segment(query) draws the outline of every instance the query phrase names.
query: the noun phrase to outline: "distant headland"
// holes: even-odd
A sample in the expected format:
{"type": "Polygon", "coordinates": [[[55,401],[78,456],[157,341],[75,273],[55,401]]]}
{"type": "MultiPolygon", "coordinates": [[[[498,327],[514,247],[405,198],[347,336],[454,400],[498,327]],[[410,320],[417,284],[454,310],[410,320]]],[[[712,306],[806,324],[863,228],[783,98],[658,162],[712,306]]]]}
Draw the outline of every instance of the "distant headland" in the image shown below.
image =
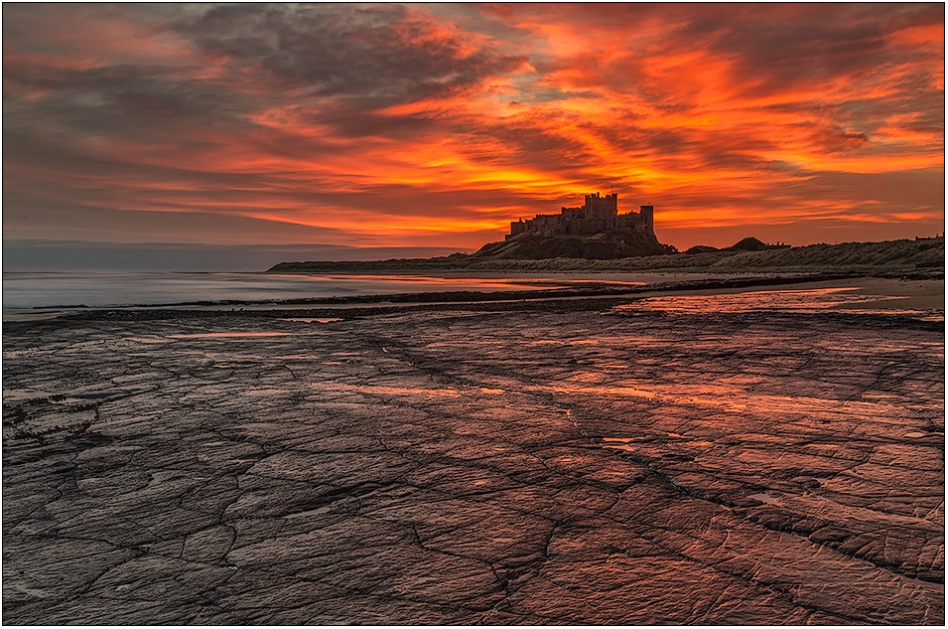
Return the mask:
{"type": "Polygon", "coordinates": [[[810,271],[820,269],[875,270],[930,269],[944,268],[944,236],[872,243],[821,244],[795,247],[782,243],[768,244],[750,236],[725,249],[696,245],[681,254],[675,246],[659,242],[654,231],[654,205],[641,205],[639,212],[620,213],[617,193],[601,196],[599,192],[585,195],[584,205],[577,207],[562,207],[559,214],[537,214],[532,219],[512,221],[505,240],[486,244],[474,253],[422,259],[400,259],[342,262],[332,261],[282,262],[267,270],[274,273],[343,272],[505,271],[510,272],[565,271],[644,271],[648,270],[711,271],[789,270],[810,271]]]}

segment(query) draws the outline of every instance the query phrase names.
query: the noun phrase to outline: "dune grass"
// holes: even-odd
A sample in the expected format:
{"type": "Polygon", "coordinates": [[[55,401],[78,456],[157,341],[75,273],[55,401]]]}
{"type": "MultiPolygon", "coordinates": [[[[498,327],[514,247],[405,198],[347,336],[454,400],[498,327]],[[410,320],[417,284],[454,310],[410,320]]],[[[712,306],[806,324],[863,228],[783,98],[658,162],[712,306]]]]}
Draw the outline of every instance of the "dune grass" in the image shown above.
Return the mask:
{"type": "Polygon", "coordinates": [[[718,251],[695,254],[660,255],[606,260],[590,260],[579,258],[508,259],[461,255],[427,259],[407,259],[364,262],[339,262],[321,261],[281,263],[268,270],[275,273],[360,272],[482,271],[507,272],[629,271],[726,272],[766,271],[801,272],[823,270],[856,271],[893,271],[923,268],[945,268],[945,237],[929,239],[855,243],[823,244],[750,252],[718,251]]]}

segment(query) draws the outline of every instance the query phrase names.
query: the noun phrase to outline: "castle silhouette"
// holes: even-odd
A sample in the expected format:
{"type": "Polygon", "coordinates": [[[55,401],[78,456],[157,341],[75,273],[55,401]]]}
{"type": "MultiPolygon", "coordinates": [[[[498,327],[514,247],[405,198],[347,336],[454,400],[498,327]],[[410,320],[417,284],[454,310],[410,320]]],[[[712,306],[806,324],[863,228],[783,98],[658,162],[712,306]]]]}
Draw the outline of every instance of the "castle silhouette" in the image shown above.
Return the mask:
{"type": "Polygon", "coordinates": [[[561,213],[548,215],[538,214],[532,219],[511,222],[511,230],[504,240],[509,240],[522,234],[528,234],[540,236],[554,236],[575,234],[586,235],[615,230],[625,230],[654,235],[653,213],[654,209],[652,205],[641,205],[639,213],[631,212],[624,214],[618,214],[617,197],[615,193],[601,197],[598,192],[590,195],[585,195],[585,204],[581,207],[561,207],[561,213]]]}

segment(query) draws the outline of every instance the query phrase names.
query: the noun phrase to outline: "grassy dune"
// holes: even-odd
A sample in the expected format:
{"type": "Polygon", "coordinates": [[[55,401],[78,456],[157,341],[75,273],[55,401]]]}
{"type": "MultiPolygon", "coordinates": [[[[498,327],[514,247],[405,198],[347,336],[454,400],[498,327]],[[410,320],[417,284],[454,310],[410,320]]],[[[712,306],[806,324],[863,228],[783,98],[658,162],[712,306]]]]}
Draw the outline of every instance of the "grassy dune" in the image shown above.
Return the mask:
{"type": "Polygon", "coordinates": [[[504,259],[458,254],[443,258],[390,260],[366,262],[337,262],[321,261],[280,263],[268,270],[275,273],[345,272],[377,273],[382,272],[407,272],[464,270],[469,271],[543,272],[562,271],[667,271],[720,272],[761,271],[806,271],[829,270],[852,271],[893,271],[923,268],[945,268],[945,246],[944,237],[930,239],[859,243],[821,244],[753,252],[717,251],[690,255],[686,254],[661,255],[605,260],[590,260],[578,258],[520,259],[504,259]]]}

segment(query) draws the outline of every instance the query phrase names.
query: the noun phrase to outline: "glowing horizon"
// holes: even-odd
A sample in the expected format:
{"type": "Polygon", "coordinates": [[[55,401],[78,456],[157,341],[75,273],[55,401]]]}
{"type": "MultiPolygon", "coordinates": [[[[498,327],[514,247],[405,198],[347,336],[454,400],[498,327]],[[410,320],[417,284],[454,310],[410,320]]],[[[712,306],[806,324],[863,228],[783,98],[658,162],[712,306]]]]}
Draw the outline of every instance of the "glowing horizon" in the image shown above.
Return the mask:
{"type": "Polygon", "coordinates": [[[4,11],[4,240],[29,238],[218,243],[328,243],[352,246],[438,246],[473,249],[504,236],[511,221],[580,204],[584,193],[618,193],[621,213],[652,203],[659,240],[684,248],[697,243],[724,247],[747,235],[799,245],[823,241],[874,240],[933,235],[944,230],[944,5],[264,5],[6,5],[4,11]]]}

